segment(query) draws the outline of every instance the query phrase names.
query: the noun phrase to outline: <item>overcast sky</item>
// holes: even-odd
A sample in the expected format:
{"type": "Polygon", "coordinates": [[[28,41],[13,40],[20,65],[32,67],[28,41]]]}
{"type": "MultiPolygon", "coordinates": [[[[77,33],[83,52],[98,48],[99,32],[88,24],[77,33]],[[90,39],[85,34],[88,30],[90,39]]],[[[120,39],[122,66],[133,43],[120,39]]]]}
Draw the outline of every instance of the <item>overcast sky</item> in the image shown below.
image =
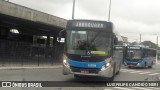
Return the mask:
{"type": "MultiPolygon", "coordinates": [[[[111,15],[111,20],[114,24],[117,31],[121,33],[121,35],[128,37],[129,42],[130,41],[139,41],[140,35],[141,32],[142,36],[142,41],[147,40],[149,40],[155,43],[156,43],[156,36],[160,34],[160,0],[112,0],[111,15]]],[[[71,19],[72,11],[72,4],[73,0],[9,0],[9,1],[34,9],[53,15],[63,18],[67,19],[71,19]]],[[[87,19],[102,20],[106,20],[107,22],[108,16],[109,0],[76,0],[75,15],[75,19],[87,19]]],[[[159,43],[160,45],[160,40],[159,43]]]]}

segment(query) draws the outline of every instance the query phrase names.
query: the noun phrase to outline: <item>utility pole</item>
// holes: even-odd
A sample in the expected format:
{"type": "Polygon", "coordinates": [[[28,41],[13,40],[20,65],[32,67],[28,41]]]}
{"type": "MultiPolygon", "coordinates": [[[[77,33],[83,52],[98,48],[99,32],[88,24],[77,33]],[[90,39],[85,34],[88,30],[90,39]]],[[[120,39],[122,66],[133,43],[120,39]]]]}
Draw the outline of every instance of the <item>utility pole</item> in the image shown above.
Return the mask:
{"type": "Polygon", "coordinates": [[[111,0],[110,0],[109,5],[109,10],[108,21],[110,21],[110,17],[111,7],[111,0]]]}
{"type": "Polygon", "coordinates": [[[156,54],[156,62],[157,64],[158,56],[158,34],[157,37],[157,43],[156,54]]]}
{"type": "Polygon", "coordinates": [[[72,19],[74,19],[75,7],[75,0],[73,0],[73,4],[72,13],[72,19]]]}
{"type": "Polygon", "coordinates": [[[139,43],[141,44],[141,33],[140,35],[140,39],[139,43]]]}

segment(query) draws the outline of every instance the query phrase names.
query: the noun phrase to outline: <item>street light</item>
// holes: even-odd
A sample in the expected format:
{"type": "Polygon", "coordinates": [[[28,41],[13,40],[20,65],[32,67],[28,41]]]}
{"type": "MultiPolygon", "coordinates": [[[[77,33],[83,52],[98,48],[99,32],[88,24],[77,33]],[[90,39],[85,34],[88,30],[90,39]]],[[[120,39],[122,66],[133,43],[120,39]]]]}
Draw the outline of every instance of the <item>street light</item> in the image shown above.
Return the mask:
{"type": "Polygon", "coordinates": [[[156,62],[157,64],[158,56],[158,34],[157,37],[157,45],[156,56],[156,62]]]}
{"type": "Polygon", "coordinates": [[[111,0],[110,0],[109,5],[109,10],[108,21],[110,21],[110,17],[111,7],[111,0]]]}
{"type": "Polygon", "coordinates": [[[73,0],[73,4],[72,13],[72,19],[74,19],[74,15],[75,9],[75,0],[73,0]]]}

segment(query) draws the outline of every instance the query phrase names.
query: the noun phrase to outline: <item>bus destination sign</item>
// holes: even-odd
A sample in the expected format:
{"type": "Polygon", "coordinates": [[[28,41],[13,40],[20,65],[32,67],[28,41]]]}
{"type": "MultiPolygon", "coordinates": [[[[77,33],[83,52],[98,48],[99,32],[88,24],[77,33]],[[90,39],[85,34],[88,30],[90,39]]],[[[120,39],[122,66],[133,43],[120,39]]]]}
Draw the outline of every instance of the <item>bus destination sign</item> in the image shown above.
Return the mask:
{"type": "Polygon", "coordinates": [[[129,49],[140,49],[140,47],[133,47],[135,46],[131,47],[131,46],[127,48],[129,49]]]}
{"type": "Polygon", "coordinates": [[[103,24],[105,23],[95,22],[89,22],[79,21],[75,21],[77,22],[73,22],[72,25],[76,27],[80,27],[91,28],[105,28],[107,27],[103,24]]]}

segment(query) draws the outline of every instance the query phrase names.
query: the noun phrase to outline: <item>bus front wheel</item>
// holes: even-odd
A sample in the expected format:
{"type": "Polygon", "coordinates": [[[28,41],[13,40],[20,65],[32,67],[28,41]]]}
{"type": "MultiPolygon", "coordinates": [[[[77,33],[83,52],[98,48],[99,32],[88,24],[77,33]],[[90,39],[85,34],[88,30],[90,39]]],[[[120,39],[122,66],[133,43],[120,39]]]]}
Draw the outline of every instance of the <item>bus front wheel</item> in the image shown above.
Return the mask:
{"type": "Polygon", "coordinates": [[[146,69],[147,67],[147,63],[145,61],[144,66],[143,68],[146,69]]]}
{"type": "Polygon", "coordinates": [[[150,66],[148,66],[148,68],[152,68],[153,64],[153,60],[150,66]]]}

